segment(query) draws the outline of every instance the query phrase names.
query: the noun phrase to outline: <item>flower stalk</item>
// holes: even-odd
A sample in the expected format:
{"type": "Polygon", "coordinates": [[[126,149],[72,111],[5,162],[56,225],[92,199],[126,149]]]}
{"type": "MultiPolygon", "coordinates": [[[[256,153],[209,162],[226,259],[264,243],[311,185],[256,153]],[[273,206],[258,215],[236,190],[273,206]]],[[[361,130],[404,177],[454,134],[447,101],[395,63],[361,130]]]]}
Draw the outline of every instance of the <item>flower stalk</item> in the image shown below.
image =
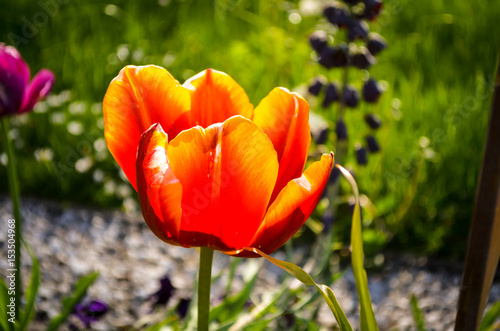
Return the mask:
{"type": "Polygon", "coordinates": [[[15,316],[19,318],[19,306],[21,302],[21,291],[22,287],[21,268],[21,253],[22,231],[22,226],[20,202],[20,197],[15,157],[12,142],[9,135],[9,116],[2,117],[2,128],[5,152],[6,152],[8,158],[7,171],[9,190],[12,202],[12,209],[15,222],[15,260],[13,269],[15,270],[15,316]]]}
{"type": "Polygon", "coordinates": [[[198,331],[208,331],[209,327],[210,299],[211,282],[211,278],[213,255],[214,251],[212,249],[205,247],[200,247],[200,263],[199,268],[198,291],[198,331]]]}

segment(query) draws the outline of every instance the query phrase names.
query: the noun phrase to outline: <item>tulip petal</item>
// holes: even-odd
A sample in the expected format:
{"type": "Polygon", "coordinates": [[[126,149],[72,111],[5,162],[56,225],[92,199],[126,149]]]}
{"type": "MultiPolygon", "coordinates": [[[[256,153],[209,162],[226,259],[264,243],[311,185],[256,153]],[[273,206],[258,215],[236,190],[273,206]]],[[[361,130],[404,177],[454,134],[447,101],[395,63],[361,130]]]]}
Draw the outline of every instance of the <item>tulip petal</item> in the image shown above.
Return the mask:
{"type": "Polygon", "coordinates": [[[278,179],[271,200],[273,201],[290,180],[300,177],[304,168],[307,157],[311,139],[308,119],[309,117],[309,105],[299,94],[291,92],[284,88],[274,88],[259,104],[255,109],[253,121],[269,136],[278,154],[278,160],[280,165],[278,179]]]}
{"type": "Polygon", "coordinates": [[[16,48],[12,46],[7,46],[3,43],[0,43],[0,68],[10,71],[14,75],[26,86],[28,83],[30,75],[30,72],[29,68],[16,48]]]}
{"type": "Polygon", "coordinates": [[[125,173],[131,184],[137,189],[135,164],[139,140],[142,133],[155,123],[160,123],[169,136],[174,136],[182,130],[191,127],[185,122],[190,103],[188,91],[184,88],[172,77],[168,71],[160,67],[151,65],[142,67],[128,66],[122,69],[119,74],[111,83],[106,93],[103,103],[103,111],[105,130],[105,136],[108,148],[115,159],[125,173]]]}
{"type": "Polygon", "coordinates": [[[19,77],[14,75],[10,72],[1,67],[0,68],[0,116],[16,114],[21,108],[24,93],[26,86],[19,77]]]}
{"type": "Polygon", "coordinates": [[[28,83],[30,74],[29,69],[16,48],[0,43],[0,116],[9,115],[17,113],[20,111],[26,87],[28,83]]]}
{"type": "Polygon", "coordinates": [[[191,116],[192,122],[205,128],[212,124],[222,122],[235,115],[240,115],[249,119],[252,119],[253,106],[249,101],[248,97],[242,87],[235,82],[230,76],[222,72],[211,69],[207,69],[192,77],[182,85],[191,92],[191,116]]]}
{"type": "MultiPolygon", "coordinates": [[[[267,254],[271,254],[279,248],[295,234],[305,222],[317,205],[326,186],[333,164],[333,152],[330,155],[324,154],[320,161],[316,162],[309,166],[301,177],[291,180],[281,192],[269,208],[263,222],[248,246],[257,248],[267,254]]],[[[258,255],[248,251],[233,251],[224,253],[231,255],[236,255],[242,257],[258,257],[258,255]]]]}
{"type": "Polygon", "coordinates": [[[258,229],[265,214],[278,172],[278,165],[276,153],[270,140],[254,123],[240,116],[235,116],[222,123],[214,124],[205,129],[198,126],[182,132],[169,143],[167,154],[173,173],[182,185],[182,217],[179,242],[185,247],[203,246],[219,250],[228,250],[245,247],[258,229]]]}
{"type": "Polygon", "coordinates": [[[168,137],[162,129],[160,124],[155,124],[141,136],[138,150],[137,163],[137,185],[142,212],[145,220],[149,227],[155,235],[164,241],[170,244],[178,245],[179,227],[182,214],[181,206],[182,190],[182,186],[174,175],[168,161],[167,154],[168,137]]]}
{"type": "Polygon", "coordinates": [[[46,69],[42,69],[37,73],[33,79],[28,85],[25,91],[21,108],[20,113],[25,112],[32,110],[36,103],[43,98],[49,93],[52,88],[55,78],[54,74],[50,71],[46,69]]]}

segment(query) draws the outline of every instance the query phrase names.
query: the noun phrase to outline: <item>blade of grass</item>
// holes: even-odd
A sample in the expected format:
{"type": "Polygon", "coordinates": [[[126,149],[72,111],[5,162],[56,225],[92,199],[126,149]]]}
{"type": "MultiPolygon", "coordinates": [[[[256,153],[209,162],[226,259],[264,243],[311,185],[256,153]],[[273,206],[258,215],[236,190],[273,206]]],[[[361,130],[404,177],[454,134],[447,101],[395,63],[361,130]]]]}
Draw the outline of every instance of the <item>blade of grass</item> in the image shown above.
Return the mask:
{"type": "MultiPolygon", "coordinates": [[[[288,292],[291,281],[286,281],[288,282],[283,283],[280,289],[273,294],[272,298],[262,302],[255,307],[248,313],[242,316],[237,316],[237,320],[232,323],[229,330],[242,330],[248,325],[252,324],[252,322],[255,322],[262,318],[267,312],[276,307],[278,300],[284,297],[288,297],[288,292]]],[[[284,310],[280,309],[280,313],[284,313],[284,310]]]]}
{"type": "Polygon", "coordinates": [[[248,261],[249,264],[245,274],[249,276],[244,287],[239,293],[231,297],[225,299],[223,303],[212,309],[210,315],[210,321],[214,321],[216,319],[221,323],[226,322],[234,318],[239,315],[248,300],[257,280],[258,272],[262,264],[254,263],[254,261],[248,261]]]}
{"type": "Polygon", "coordinates": [[[10,296],[8,294],[8,288],[3,279],[0,279],[0,325],[3,330],[13,330],[14,324],[8,322],[7,307],[9,300],[10,296]]]}
{"type": "Polygon", "coordinates": [[[32,267],[30,281],[27,288],[25,295],[26,299],[26,305],[24,310],[21,316],[20,323],[20,330],[27,330],[30,321],[33,316],[34,312],[34,306],[40,282],[40,270],[38,261],[34,254],[32,250],[29,246],[26,241],[23,240],[23,243],[26,249],[32,260],[32,267]]]}
{"type": "Polygon", "coordinates": [[[89,275],[81,277],[76,284],[74,292],[70,297],[63,299],[62,312],[51,320],[47,329],[47,331],[52,331],[56,330],[65,322],[68,317],[73,311],[76,304],[81,301],[90,285],[92,285],[98,276],[99,274],[96,272],[89,275]]]}
{"type": "Polygon", "coordinates": [[[286,271],[298,280],[307,285],[315,286],[322,296],[325,301],[328,305],[335,317],[339,326],[342,331],[352,331],[352,328],[337,300],[332,290],[325,285],[319,285],[301,268],[292,263],[276,259],[255,248],[248,247],[244,249],[256,253],[275,265],[286,271]]]}
{"type": "Polygon", "coordinates": [[[362,228],[359,201],[359,192],[356,181],[350,173],[340,165],[336,164],[336,167],[341,171],[343,175],[348,181],[354,193],[356,201],[352,218],[351,238],[352,252],[351,257],[354,276],[360,304],[361,318],[361,331],[367,331],[378,330],[378,328],[372,306],[369,292],[367,276],[364,266],[364,257],[362,235],[362,228]]]}
{"type": "Polygon", "coordinates": [[[415,321],[416,325],[418,331],[426,331],[425,323],[424,321],[422,312],[418,305],[418,301],[416,297],[413,295],[411,297],[411,304],[413,316],[415,321]]]}
{"type": "Polygon", "coordinates": [[[483,319],[480,327],[480,331],[487,331],[494,330],[495,322],[500,316],[500,301],[497,301],[488,311],[485,315],[483,319]]]}
{"type": "MultiPolygon", "coordinates": [[[[187,331],[191,331],[196,330],[197,316],[198,315],[197,310],[197,297],[198,296],[194,295],[191,302],[185,319],[184,326],[183,330],[187,331]]],[[[193,287],[195,290],[198,286],[198,281],[197,277],[194,277],[193,282],[193,287]]]]}

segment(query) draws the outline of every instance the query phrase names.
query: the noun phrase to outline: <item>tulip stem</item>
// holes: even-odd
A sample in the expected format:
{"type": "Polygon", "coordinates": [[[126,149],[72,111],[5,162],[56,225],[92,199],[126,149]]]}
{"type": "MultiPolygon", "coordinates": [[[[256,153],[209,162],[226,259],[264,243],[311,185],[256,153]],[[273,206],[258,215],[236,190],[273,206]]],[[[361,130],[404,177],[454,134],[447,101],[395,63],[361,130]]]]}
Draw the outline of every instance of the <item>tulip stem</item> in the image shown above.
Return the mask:
{"type": "Polygon", "coordinates": [[[209,322],[210,304],[211,274],[212,268],[213,255],[214,251],[212,249],[204,247],[200,247],[200,264],[199,268],[198,291],[198,331],[208,331],[209,322]]]}
{"type": "MultiPolygon", "coordinates": [[[[13,227],[15,245],[14,252],[14,263],[12,266],[10,259],[8,262],[8,269],[15,269],[11,272],[15,274],[15,288],[14,292],[15,302],[15,316],[19,321],[19,306],[21,302],[22,283],[21,278],[21,255],[22,233],[21,208],[20,209],[19,187],[17,174],[16,163],[12,142],[9,136],[9,117],[5,115],[2,119],[2,128],[5,151],[8,157],[7,168],[7,172],[9,191],[12,202],[12,210],[14,218],[14,229],[13,227]]],[[[11,223],[9,223],[9,230],[13,228],[10,227],[11,223]]],[[[8,233],[10,239],[11,233],[8,233]]]]}

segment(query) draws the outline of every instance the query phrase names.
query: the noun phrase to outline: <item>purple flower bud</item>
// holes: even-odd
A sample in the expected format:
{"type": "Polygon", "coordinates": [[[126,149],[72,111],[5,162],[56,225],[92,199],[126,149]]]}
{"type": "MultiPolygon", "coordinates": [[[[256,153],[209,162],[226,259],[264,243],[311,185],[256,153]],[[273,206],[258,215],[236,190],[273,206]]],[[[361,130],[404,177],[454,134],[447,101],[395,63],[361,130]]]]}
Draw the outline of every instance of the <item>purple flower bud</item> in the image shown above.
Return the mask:
{"type": "Polygon", "coordinates": [[[360,2],[362,1],[360,0],[342,0],[346,3],[352,6],[353,6],[359,3],[360,2]]]}
{"type": "Polygon", "coordinates": [[[329,22],[340,27],[345,27],[351,24],[352,19],[348,8],[344,6],[336,6],[333,5],[326,7],[323,12],[323,14],[327,19],[329,22]]]}
{"type": "Polygon", "coordinates": [[[54,80],[54,76],[50,71],[43,69],[29,82],[30,73],[29,68],[24,61],[17,50],[13,47],[0,43],[0,117],[9,115],[18,114],[32,110],[37,101],[45,97],[51,90],[54,80]]]}
{"type": "Polygon", "coordinates": [[[319,54],[320,58],[318,62],[326,68],[329,69],[333,67],[345,67],[348,63],[348,48],[346,44],[342,44],[332,47],[327,47],[319,54]]]}
{"type": "Polygon", "coordinates": [[[377,115],[373,114],[366,114],[364,117],[365,122],[373,129],[377,129],[381,126],[382,122],[382,120],[377,115]]]}
{"type": "Polygon", "coordinates": [[[356,108],[357,107],[359,103],[360,95],[359,91],[353,86],[351,85],[346,85],[344,89],[344,104],[348,107],[352,108],[356,108]]]}
{"type": "Polygon", "coordinates": [[[309,93],[310,93],[316,96],[320,93],[323,87],[325,79],[322,77],[315,77],[312,82],[308,89],[309,93]]]}
{"type": "Polygon", "coordinates": [[[367,45],[368,51],[373,55],[379,54],[378,53],[387,48],[387,44],[384,38],[378,34],[376,33],[370,33],[368,37],[367,45]]]}
{"type": "Polygon", "coordinates": [[[339,119],[336,125],[336,133],[338,141],[347,140],[348,136],[347,132],[347,128],[345,122],[341,119],[339,119]]]}
{"type": "Polygon", "coordinates": [[[76,304],[73,314],[79,318],[86,328],[90,328],[91,323],[98,321],[108,310],[108,306],[104,302],[97,300],[92,300],[82,304],[76,304]]]}
{"type": "Polygon", "coordinates": [[[327,85],[325,93],[325,96],[322,104],[323,108],[327,108],[328,107],[334,102],[339,100],[340,98],[338,84],[334,82],[332,82],[327,85]]]}
{"type": "Polygon", "coordinates": [[[327,46],[319,53],[319,58],[318,63],[324,67],[328,69],[332,68],[334,66],[333,64],[333,60],[335,55],[335,51],[334,48],[327,46]]]}
{"type": "Polygon", "coordinates": [[[380,0],[364,0],[365,6],[365,8],[362,15],[364,19],[373,20],[379,15],[382,8],[382,1],[380,0]]]}
{"type": "Polygon", "coordinates": [[[177,309],[176,309],[178,316],[179,314],[180,319],[184,319],[186,317],[190,303],[191,303],[191,299],[187,298],[181,298],[177,306],[177,309]]]}
{"type": "Polygon", "coordinates": [[[342,43],[340,44],[334,48],[336,52],[334,58],[334,66],[337,67],[344,67],[348,64],[349,60],[349,48],[346,43],[342,43]]]}
{"type": "Polygon", "coordinates": [[[156,292],[150,297],[154,298],[153,306],[164,305],[166,305],[172,296],[175,291],[175,289],[170,280],[169,276],[168,275],[160,279],[160,287],[157,292],[156,292]]]}
{"type": "Polygon", "coordinates": [[[328,139],[329,132],[329,128],[327,127],[325,127],[321,129],[317,135],[317,136],[315,140],[317,145],[321,144],[324,144],[328,139]]]}
{"type": "Polygon", "coordinates": [[[368,135],[366,138],[368,149],[371,153],[376,153],[380,151],[380,147],[375,137],[371,135],[368,135]]]}
{"type": "Polygon", "coordinates": [[[360,69],[367,69],[372,65],[376,64],[376,60],[368,50],[366,47],[362,46],[353,54],[351,64],[352,65],[360,69]]]}
{"type": "Polygon", "coordinates": [[[373,79],[368,79],[364,84],[363,86],[362,93],[364,100],[369,103],[374,103],[378,101],[381,94],[382,94],[382,90],[377,82],[373,79]]]}
{"type": "Polygon", "coordinates": [[[354,41],[359,39],[363,39],[367,38],[369,31],[369,27],[367,23],[363,20],[356,20],[351,23],[348,28],[347,37],[349,41],[354,41]]]}
{"type": "Polygon", "coordinates": [[[357,161],[359,165],[366,165],[367,163],[367,150],[359,144],[356,144],[356,155],[357,161]]]}
{"type": "Polygon", "coordinates": [[[315,51],[319,53],[324,50],[327,46],[327,40],[328,36],[326,32],[324,31],[319,30],[314,32],[309,36],[309,41],[311,46],[315,51]]]}

